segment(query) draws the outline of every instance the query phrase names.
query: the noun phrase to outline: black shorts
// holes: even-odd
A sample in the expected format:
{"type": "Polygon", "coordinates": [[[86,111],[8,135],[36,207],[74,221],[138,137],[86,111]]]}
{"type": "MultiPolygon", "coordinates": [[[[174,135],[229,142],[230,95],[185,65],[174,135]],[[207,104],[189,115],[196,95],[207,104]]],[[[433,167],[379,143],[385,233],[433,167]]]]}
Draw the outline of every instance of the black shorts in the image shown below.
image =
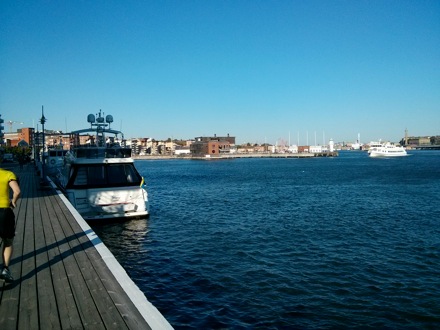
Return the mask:
{"type": "Polygon", "coordinates": [[[0,208],[0,237],[3,239],[12,239],[15,235],[15,216],[13,210],[10,208],[0,208]]]}

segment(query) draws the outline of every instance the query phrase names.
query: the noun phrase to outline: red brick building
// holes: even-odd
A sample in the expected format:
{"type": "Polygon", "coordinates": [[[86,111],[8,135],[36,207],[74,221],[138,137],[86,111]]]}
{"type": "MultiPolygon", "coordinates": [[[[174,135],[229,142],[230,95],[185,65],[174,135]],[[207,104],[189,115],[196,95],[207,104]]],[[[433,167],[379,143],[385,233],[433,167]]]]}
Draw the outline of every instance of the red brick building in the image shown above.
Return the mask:
{"type": "Polygon", "coordinates": [[[6,145],[12,147],[13,147],[17,146],[20,141],[25,141],[29,146],[33,146],[34,144],[34,128],[21,128],[23,129],[18,129],[16,133],[4,133],[4,137],[6,145]]]}
{"type": "Polygon", "coordinates": [[[226,153],[230,153],[231,146],[235,146],[235,137],[230,137],[228,133],[227,137],[217,137],[215,134],[214,137],[199,137],[195,138],[195,140],[190,146],[191,155],[198,157],[204,157],[208,155],[211,156],[218,156],[226,153]]]}

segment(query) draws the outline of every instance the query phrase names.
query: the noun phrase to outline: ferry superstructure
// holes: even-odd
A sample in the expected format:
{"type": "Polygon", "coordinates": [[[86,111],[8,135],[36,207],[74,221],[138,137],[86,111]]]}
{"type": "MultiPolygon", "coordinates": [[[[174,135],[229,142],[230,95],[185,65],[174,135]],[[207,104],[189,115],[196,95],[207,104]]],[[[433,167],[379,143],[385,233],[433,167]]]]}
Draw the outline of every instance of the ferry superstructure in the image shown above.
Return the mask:
{"type": "Polygon", "coordinates": [[[397,146],[388,142],[386,143],[375,143],[370,144],[370,148],[368,152],[368,153],[370,157],[394,157],[407,156],[407,153],[405,149],[401,146],[397,146]]]}
{"type": "Polygon", "coordinates": [[[148,196],[143,177],[138,173],[131,155],[131,148],[125,146],[125,142],[122,132],[111,129],[110,125],[113,121],[113,117],[108,114],[104,120],[101,110],[97,116],[90,114],[87,119],[90,124],[90,128],[75,131],[71,132],[70,140],[71,144],[69,152],[65,156],[63,169],[58,176],[59,183],[68,199],[86,221],[104,221],[111,219],[115,220],[137,218],[146,218],[149,214],[148,196]]]}

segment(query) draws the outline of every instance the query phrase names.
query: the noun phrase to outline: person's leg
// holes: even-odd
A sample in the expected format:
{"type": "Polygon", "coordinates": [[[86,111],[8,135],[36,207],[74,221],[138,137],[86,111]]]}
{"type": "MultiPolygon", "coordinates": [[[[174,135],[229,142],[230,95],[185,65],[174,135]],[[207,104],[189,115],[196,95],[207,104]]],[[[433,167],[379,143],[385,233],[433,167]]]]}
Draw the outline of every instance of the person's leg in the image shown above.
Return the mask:
{"type": "Polygon", "coordinates": [[[3,243],[3,263],[5,268],[9,267],[9,264],[12,256],[13,250],[13,246],[11,240],[6,239],[3,243]]]}
{"type": "MultiPolygon", "coordinates": [[[[4,208],[0,208],[0,245],[2,253],[2,259],[4,264],[5,260],[4,252],[5,248],[5,238],[4,238],[6,235],[5,229],[6,225],[5,226],[6,220],[6,209],[4,208]]],[[[0,267],[0,271],[1,273],[1,269],[0,267]]]]}
{"type": "Polygon", "coordinates": [[[13,282],[13,278],[11,273],[9,269],[9,263],[11,259],[13,250],[13,246],[12,245],[13,239],[4,239],[3,242],[3,257],[4,267],[0,274],[0,278],[5,280],[7,282],[13,282]]]}
{"type": "Polygon", "coordinates": [[[0,274],[0,278],[5,280],[7,282],[12,282],[13,278],[9,269],[9,266],[13,251],[13,244],[15,233],[15,217],[11,208],[6,208],[4,214],[2,214],[3,219],[2,220],[3,226],[2,230],[3,234],[3,247],[2,254],[4,267],[0,274]]]}
{"type": "Polygon", "coordinates": [[[5,214],[6,219],[4,229],[5,236],[3,239],[3,257],[4,265],[5,267],[9,267],[9,263],[11,259],[13,250],[13,244],[15,233],[15,216],[12,209],[7,207],[6,212],[6,216],[5,214]]]}

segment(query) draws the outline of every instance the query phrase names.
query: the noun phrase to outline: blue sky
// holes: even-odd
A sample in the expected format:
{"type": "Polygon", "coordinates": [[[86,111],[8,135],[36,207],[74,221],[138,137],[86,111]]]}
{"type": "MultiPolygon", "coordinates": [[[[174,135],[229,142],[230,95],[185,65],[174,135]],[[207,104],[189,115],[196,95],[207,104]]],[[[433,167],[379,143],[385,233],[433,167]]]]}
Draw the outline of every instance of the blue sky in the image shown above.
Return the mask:
{"type": "Polygon", "coordinates": [[[361,142],[380,139],[399,142],[407,128],[410,135],[440,135],[440,1],[373,1],[226,0],[182,1],[0,1],[0,113],[5,121],[20,121],[12,128],[36,127],[43,104],[48,129],[70,131],[87,127],[87,114],[101,111],[114,116],[113,128],[122,130],[127,138],[142,137],[186,139],[216,134],[237,136],[237,143],[274,143],[281,140],[305,144],[307,136],[310,145],[332,138],[336,141],[355,141],[360,132],[361,142]]]}

